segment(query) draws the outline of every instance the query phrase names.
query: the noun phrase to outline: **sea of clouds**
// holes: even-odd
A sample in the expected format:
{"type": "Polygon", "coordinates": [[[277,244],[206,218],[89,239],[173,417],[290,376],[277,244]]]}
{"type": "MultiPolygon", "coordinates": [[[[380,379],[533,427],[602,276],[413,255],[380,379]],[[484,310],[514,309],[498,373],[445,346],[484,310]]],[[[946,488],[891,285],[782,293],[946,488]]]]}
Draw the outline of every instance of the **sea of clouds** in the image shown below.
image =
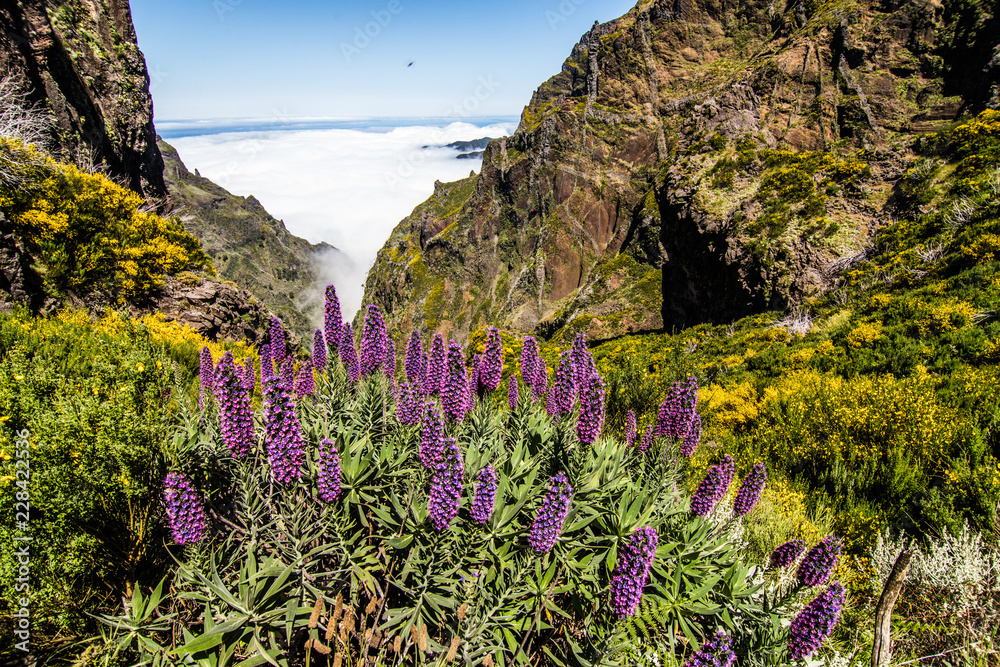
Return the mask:
{"type": "Polygon", "coordinates": [[[516,118],[494,118],[453,122],[449,120],[301,120],[281,124],[234,121],[157,123],[160,134],[177,149],[186,166],[240,196],[255,195],[269,213],[283,221],[290,232],[314,243],[324,241],[341,250],[318,258],[321,283],[334,282],[348,318],[360,307],[366,273],[396,224],[432,193],[435,180],[449,183],[481,168],[481,159],[457,159],[458,150],[443,147],[451,142],[509,135],[516,126],[516,118]]]}

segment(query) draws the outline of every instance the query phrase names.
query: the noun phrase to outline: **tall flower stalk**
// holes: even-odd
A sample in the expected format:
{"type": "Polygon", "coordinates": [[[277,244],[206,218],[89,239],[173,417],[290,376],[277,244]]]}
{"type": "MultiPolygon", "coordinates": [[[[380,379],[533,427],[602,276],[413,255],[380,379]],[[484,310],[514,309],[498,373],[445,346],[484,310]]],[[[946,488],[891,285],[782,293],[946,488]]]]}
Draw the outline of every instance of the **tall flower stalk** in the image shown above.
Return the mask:
{"type": "Polygon", "coordinates": [[[214,376],[214,364],[211,352],[207,346],[203,346],[200,353],[199,384],[199,410],[204,410],[210,396],[211,396],[214,376]]]}
{"type": "Polygon", "coordinates": [[[501,380],[503,364],[503,349],[499,331],[494,327],[489,327],[485,349],[482,356],[477,381],[477,390],[480,395],[484,395],[497,389],[501,380]]]}
{"type": "Polygon", "coordinates": [[[481,525],[487,523],[494,509],[497,489],[497,475],[492,466],[486,465],[480,472],[477,478],[477,486],[471,512],[473,520],[481,525]]]}
{"type": "Polygon", "coordinates": [[[731,456],[726,455],[720,463],[710,468],[692,496],[691,501],[691,512],[699,516],[704,517],[708,515],[720,499],[725,496],[735,472],[735,465],[731,456]]]}
{"type": "Polygon", "coordinates": [[[164,481],[164,499],[169,524],[171,529],[172,538],[176,544],[188,544],[200,541],[206,529],[206,520],[201,499],[190,480],[183,473],[171,472],[166,477],[164,481]]]}
{"type": "Polygon", "coordinates": [[[411,333],[406,348],[404,360],[404,371],[407,379],[411,384],[416,382],[420,379],[421,373],[421,360],[423,353],[419,332],[415,328],[411,333]]]}
{"type": "Polygon", "coordinates": [[[797,581],[804,586],[818,586],[824,584],[830,577],[837,563],[842,547],[842,542],[838,537],[829,536],[809,550],[799,567],[797,574],[797,581]]]}
{"type": "Polygon", "coordinates": [[[358,357],[354,342],[354,338],[350,322],[344,324],[340,338],[339,345],[340,358],[348,377],[351,382],[356,382],[360,376],[360,366],[358,357]]]}
{"type": "Polygon", "coordinates": [[[281,322],[278,317],[272,317],[270,324],[270,348],[271,356],[275,364],[280,366],[286,358],[287,354],[285,333],[281,322]]]}
{"type": "Polygon", "coordinates": [[[551,479],[549,489],[544,500],[538,510],[528,536],[528,542],[537,553],[541,554],[548,553],[553,547],[561,534],[572,499],[573,490],[565,473],[561,471],[551,479]]]}
{"type": "Polygon", "coordinates": [[[838,621],[845,599],[845,588],[838,582],[834,582],[796,615],[789,628],[788,652],[791,658],[796,660],[807,657],[820,648],[823,642],[832,632],[838,621]]]}
{"type": "Polygon", "coordinates": [[[232,353],[227,351],[220,360],[218,366],[215,370],[214,393],[219,410],[220,429],[223,441],[234,456],[243,458],[250,452],[253,441],[253,417],[249,398],[242,379],[237,372],[232,353]]]}
{"type": "Polygon", "coordinates": [[[316,371],[321,373],[326,369],[327,363],[327,347],[323,333],[320,329],[314,330],[312,358],[313,367],[316,371]]]}
{"type": "Polygon", "coordinates": [[[619,552],[618,561],[612,576],[610,588],[610,602],[612,611],[620,617],[625,617],[634,615],[643,595],[643,589],[648,581],[649,571],[654,559],[659,537],[655,529],[647,526],[639,529],[634,533],[625,547],[619,552]]]}
{"type": "Polygon", "coordinates": [[[425,394],[439,394],[447,381],[448,375],[448,360],[443,337],[441,333],[437,333],[433,336],[427,367],[425,394]]]}
{"type": "Polygon", "coordinates": [[[734,516],[743,516],[749,513],[759,500],[767,480],[767,476],[765,464],[761,462],[755,465],[751,472],[745,478],[738,492],[734,501],[733,510],[734,516]]]}
{"type": "Polygon", "coordinates": [[[318,477],[317,484],[319,497],[323,502],[330,503],[336,501],[340,496],[342,491],[341,484],[341,471],[338,452],[335,443],[329,439],[324,438],[320,440],[318,462],[318,477]]]}
{"type": "Polygon", "coordinates": [[[331,354],[337,351],[341,337],[343,326],[340,302],[335,289],[334,285],[328,285],[325,290],[324,311],[324,322],[323,327],[325,339],[329,350],[331,354]]]}
{"type": "Polygon", "coordinates": [[[386,327],[380,310],[375,304],[369,304],[366,313],[362,333],[360,357],[360,369],[361,375],[366,377],[371,375],[382,366],[386,354],[385,343],[387,339],[386,327]]]}
{"type": "Polygon", "coordinates": [[[599,375],[595,374],[589,376],[584,380],[585,385],[580,394],[580,411],[577,426],[577,433],[579,442],[585,445],[591,444],[601,432],[605,409],[605,401],[604,384],[599,375]]]}
{"type": "Polygon", "coordinates": [[[428,498],[428,512],[435,530],[440,532],[447,528],[458,513],[463,490],[464,470],[461,453],[454,438],[447,438],[444,443],[444,454],[441,460],[436,463],[430,491],[428,498]]]}
{"type": "Polygon", "coordinates": [[[305,446],[294,404],[291,398],[288,385],[279,377],[271,377],[265,387],[265,446],[271,466],[271,473],[273,481],[278,484],[287,484],[299,478],[301,469],[305,459],[305,446]]]}

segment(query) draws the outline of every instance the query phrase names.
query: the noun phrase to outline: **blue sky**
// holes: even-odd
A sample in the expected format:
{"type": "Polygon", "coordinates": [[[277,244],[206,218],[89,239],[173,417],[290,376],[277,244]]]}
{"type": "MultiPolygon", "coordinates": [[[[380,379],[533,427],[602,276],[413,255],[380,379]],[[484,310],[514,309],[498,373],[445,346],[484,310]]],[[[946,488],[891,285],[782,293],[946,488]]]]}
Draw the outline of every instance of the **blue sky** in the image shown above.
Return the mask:
{"type": "Polygon", "coordinates": [[[509,0],[505,2],[400,0],[344,1],[288,0],[282,2],[249,0],[131,0],[139,44],[149,66],[156,119],[397,116],[473,116],[519,114],[537,86],[557,72],[573,46],[596,20],[607,21],[628,12],[636,0],[509,0]]]}

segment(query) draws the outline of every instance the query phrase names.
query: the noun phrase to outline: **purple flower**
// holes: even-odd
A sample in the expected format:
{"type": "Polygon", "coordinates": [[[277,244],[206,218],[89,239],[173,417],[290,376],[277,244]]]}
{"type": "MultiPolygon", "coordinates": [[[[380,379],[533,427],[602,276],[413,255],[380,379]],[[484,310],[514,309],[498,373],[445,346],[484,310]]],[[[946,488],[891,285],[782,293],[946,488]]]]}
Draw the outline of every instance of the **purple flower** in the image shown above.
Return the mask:
{"type": "Polygon", "coordinates": [[[419,453],[420,460],[426,468],[433,470],[443,457],[444,437],[444,427],[441,414],[434,403],[427,403],[424,409],[421,427],[421,441],[419,453]]]}
{"type": "Polygon", "coordinates": [[[585,385],[580,393],[580,411],[577,424],[577,434],[580,443],[587,445],[593,443],[601,431],[604,417],[605,405],[604,384],[599,375],[591,375],[585,381],[585,385]]]}
{"type": "Polygon", "coordinates": [[[789,629],[788,651],[792,659],[799,659],[808,656],[817,650],[831,633],[836,625],[845,600],[845,589],[839,582],[834,582],[822,593],[800,611],[793,620],[789,629]]]}
{"type": "Polygon", "coordinates": [[[280,366],[286,357],[286,341],[285,334],[279,317],[272,317],[270,324],[270,350],[273,361],[280,366]]]}
{"type": "Polygon", "coordinates": [[[692,416],[687,429],[682,439],[681,452],[684,456],[688,457],[692,456],[700,441],[701,437],[702,417],[696,411],[692,416]]]}
{"type": "Polygon", "coordinates": [[[572,361],[569,351],[561,353],[561,360],[557,370],[555,383],[547,398],[546,409],[553,418],[558,419],[568,414],[572,411],[575,394],[575,387],[573,383],[573,374],[572,361]]]}
{"type": "Polygon", "coordinates": [[[674,440],[682,439],[682,451],[685,456],[691,456],[700,439],[701,431],[701,420],[696,411],[697,393],[698,385],[696,377],[689,377],[686,383],[678,382],[674,383],[670,392],[660,407],[657,419],[657,437],[665,437],[674,440]]]}
{"type": "Polygon", "coordinates": [[[360,367],[357,352],[354,343],[354,339],[350,323],[344,323],[339,343],[339,350],[341,361],[351,382],[356,382],[360,376],[360,367]]]}
{"type": "Polygon", "coordinates": [[[421,377],[421,369],[422,347],[420,337],[418,332],[415,328],[411,333],[406,349],[404,361],[404,369],[407,379],[411,383],[415,383],[421,377]]]}
{"type": "Polygon", "coordinates": [[[691,501],[691,511],[698,516],[706,517],[716,504],[727,492],[735,471],[735,466],[731,456],[726,455],[720,463],[710,468],[692,496],[691,501]]]}
{"type": "Polygon", "coordinates": [[[172,472],[167,475],[164,481],[164,501],[173,539],[176,544],[187,544],[198,542],[203,536],[206,526],[206,521],[201,499],[189,479],[181,473],[172,472]]]}
{"type": "Polygon", "coordinates": [[[585,389],[586,384],[591,377],[598,374],[592,356],[589,351],[584,334],[580,333],[575,339],[570,352],[571,373],[572,383],[578,395],[585,389]]]}
{"type": "Polygon", "coordinates": [[[256,382],[255,370],[252,356],[248,355],[245,360],[243,378],[243,386],[248,395],[252,395],[256,382]]]}
{"type": "Polygon", "coordinates": [[[755,465],[751,472],[747,475],[739,489],[736,496],[733,507],[733,512],[735,516],[743,516],[749,513],[759,500],[767,479],[765,464],[761,462],[755,465]]]}
{"type": "Polygon", "coordinates": [[[397,394],[397,401],[396,412],[397,418],[401,424],[409,426],[415,425],[420,421],[421,415],[421,394],[418,388],[409,383],[400,381],[399,388],[397,394]]]}
{"type": "Polygon", "coordinates": [[[478,383],[480,394],[484,394],[494,391],[500,384],[502,373],[503,348],[499,332],[495,327],[489,327],[487,340],[481,361],[478,383]]]}
{"type": "Polygon", "coordinates": [[[444,442],[444,450],[442,459],[436,463],[428,500],[428,511],[435,530],[441,531],[447,528],[458,512],[463,489],[464,471],[461,453],[454,438],[447,438],[444,442]]]}
{"type": "Polygon", "coordinates": [[[549,553],[561,534],[571,501],[573,490],[564,472],[560,471],[550,482],[550,486],[546,496],[538,510],[528,536],[529,543],[538,554],[549,553]]]}
{"type": "Polygon", "coordinates": [[[626,445],[634,447],[637,435],[637,427],[636,416],[634,410],[629,409],[626,416],[625,437],[626,445]]]}
{"type": "Polygon", "coordinates": [[[386,336],[386,329],[382,315],[378,307],[373,304],[369,304],[365,316],[360,349],[361,375],[366,377],[372,374],[381,367],[385,357],[384,341],[386,336]]]}
{"type": "Polygon", "coordinates": [[[511,410],[515,410],[518,404],[519,396],[518,384],[516,376],[510,375],[508,383],[508,403],[511,410]]]}
{"type": "Polygon", "coordinates": [[[610,587],[610,602],[612,610],[621,618],[634,615],[643,595],[643,589],[648,580],[649,571],[654,559],[659,537],[655,529],[649,526],[636,530],[627,545],[619,552],[618,561],[612,576],[610,587]]]}
{"type": "Polygon", "coordinates": [[[259,351],[260,365],[261,387],[262,391],[266,380],[274,375],[274,366],[270,351],[270,345],[262,345],[259,351]]]}
{"type": "Polygon", "coordinates": [[[215,371],[214,392],[219,409],[220,428],[223,441],[235,457],[242,457],[249,453],[253,440],[253,420],[249,397],[237,372],[232,353],[227,351],[222,357],[215,371]]]}
{"type": "Polygon", "coordinates": [[[655,425],[651,424],[646,427],[646,428],[637,450],[641,453],[646,452],[653,444],[656,438],[655,434],[656,432],[655,425]]]}
{"type": "Polygon", "coordinates": [[[281,378],[286,387],[292,388],[294,385],[294,360],[290,357],[288,357],[280,363],[278,371],[281,378]]]}
{"type": "Polygon", "coordinates": [[[477,479],[478,483],[473,502],[471,514],[474,521],[480,524],[486,524],[494,510],[497,487],[497,476],[492,466],[488,465],[480,471],[477,479]]]}
{"type": "Polygon", "coordinates": [[[429,362],[427,353],[423,353],[421,356],[420,373],[418,387],[423,394],[429,393],[428,386],[428,370],[429,362]]]}
{"type": "Polygon", "coordinates": [[[324,315],[324,333],[326,342],[331,353],[337,350],[341,337],[342,328],[343,324],[340,303],[334,285],[328,285],[325,292],[324,315]]]}
{"type": "Polygon", "coordinates": [[[684,667],[729,667],[735,663],[735,655],[732,649],[730,637],[720,630],[711,640],[703,644],[700,650],[693,654],[686,663],[684,667]]]}
{"type": "Polygon", "coordinates": [[[308,395],[312,395],[315,391],[315,385],[312,365],[308,363],[302,363],[299,367],[294,386],[295,393],[298,399],[308,395]]]}
{"type": "Polygon", "coordinates": [[[279,377],[271,377],[265,385],[265,445],[269,458],[273,481],[279,484],[286,484],[298,478],[304,461],[305,444],[303,439],[294,404],[289,394],[289,386],[279,377]]]}
{"type": "Polygon", "coordinates": [[[805,542],[800,539],[793,539],[777,547],[770,556],[770,566],[774,568],[784,568],[794,563],[805,548],[805,542]]]}
{"type": "Polygon", "coordinates": [[[312,358],[313,366],[317,372],[321,373],[326,369],[327,361],[327,348],[322,331],[318,329],[314,331],[313,342],[313,349],[312,358]]]}
{"type": "Polygon", "coordinates": [[[329,439],[325,438],[320,440],[319,449],[318,474],[318,494],[320,499],[327,503],[335,502],[341,494],[341,472],[338,453],[335,443],[329,439]]]}
{"type": "Polygon", "coordinates": [[[433,336],[427,367],[427,381],[425,389],[425,394],[440,394],[448,379],[448,363],[446,350],[443,337],[439,332],[433,336]]]}
{"type": "Polygon", "coordinates": [[[521,370],[522,380],[526,386],[531,388],[531,397],[533,401],[537,401],[545,393],[548,381],[547,372],[544,360],[539,355],[536,340],[530,336],[526,336],[523,342],[521,358],[521,370]]]}
{"type": "Polygon", "coordinates": [[[211,352],[207,346],[203,346],[200,355],[200,360],[199,378],[200,382],[198,406],[200,410],[203,410],[207,404],[207,398],[211,396],[214,372],[214,363],[212,357],[211,352]]]}
{"type": "Polygon", "coordinates": [[[442,388],[442,401],[445,413],[452,421],[461,422],[464,418],[467,409],[468,375],[466,371],[464,353],[461,346],[455,341],[451,340],[448,347],[447,365],[448,369],[448,379],[442,388]]]}
{"type": "Polygon", "coordinates": [[[836,565],[842,548],[842,542],[838,537],[829,536],[809,550],[799,567],[797,574],[798,583],[805,586],[816,586],[824,584],[828,579],[836,565]]]}

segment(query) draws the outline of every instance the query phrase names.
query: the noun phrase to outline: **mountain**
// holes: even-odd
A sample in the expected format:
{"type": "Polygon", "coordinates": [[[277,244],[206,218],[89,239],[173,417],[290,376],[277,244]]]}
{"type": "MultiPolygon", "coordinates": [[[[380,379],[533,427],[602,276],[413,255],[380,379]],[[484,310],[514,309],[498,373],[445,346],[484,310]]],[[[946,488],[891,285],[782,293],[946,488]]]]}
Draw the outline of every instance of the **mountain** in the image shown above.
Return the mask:
{"type": "Polygon", "coordinates": [[[163,178],[163,162],[156,146],[152,118],[152,99],[149,92],[150,77],[142,54],[138,48],[128,0],[58,2],[45,0],[22,2],[0,1],[0,71],[15,78],[27,93],[28,101],[49,114],[53,120],[48,148],[59,160],[96,166],[150,200],[163,200],[167,193],[163,178]]]}
{"type": "MultiPolygon", "coordinates": [[[[21,2],[0,2],[0,66],[25,95],[24,102],[52,120],[45,147],[56,159],[100,172],[140,194],[163,215],[181,217],[187,230],[196,236],[219,275],[186,276],[184,280],[169,279],[143,299],[129,299],[131,307],[141,311],[154,309],[192,325],[205,335],[255,338],[253,329],[272,312],[280,316],[292,331],[303,337],[312,329],[310,319],[318,319],[320,288],[319,262],[339,255],[330,245],[314,245],[289,233],[282,223],[268,214],[256,199],[235,196],[208,180],[188,172],[171,146],[157,144],[148,69],[137,44],[128,0],[63,2],[32,0],[21,2]],[[243,322],[238,327],[224,324],[231,319],[243,322]]],[[[27,255],[0,212],[0,303],[26,303],[35,308],[51,309],[60,303],[83,304],[98,308],[107,301],[104,295],[42,293],[34,268],[42,266],[27,255]]]]}
{"type": "Polygon", "coordinates": [[[283,223],[271,216],[253,196],[241,197],[233,194],[206,178],[188,171],[173,147],[160,139],[159,148],[165,163],[164,175],[171,201],[171,214],[180,216],[186,228],[199,239],[219,274],[251,292],[270,310],[281,317],[286,326],[303,336],[311,331],[311,322],[321,319],[320,306],[319,262],[345,261],[343,254],[327,243],[313,244],[288,232],[283,223]]]}
{"type": "Polygon", "coordinates": [[[457,339],[488,323],[561,339],[583,331],[592,340],[708,322],[726,322],[763,310],[791,308],[827,291],[834,273],[863,253],[875,230],[891,216],[914,140],[975,111],[1000,104],[1000,4],[957,0],[943,2],[799,1],[786,3],[685,0],[643,0],[621,19],[595,26],[578,42],[559,73],[536,89],[515,134],[487,145],[480,175],[436,187],[434,194],[393,230],[367,278],[365,302],[382,305],[394,326],[442,329],[457,339]]]}

